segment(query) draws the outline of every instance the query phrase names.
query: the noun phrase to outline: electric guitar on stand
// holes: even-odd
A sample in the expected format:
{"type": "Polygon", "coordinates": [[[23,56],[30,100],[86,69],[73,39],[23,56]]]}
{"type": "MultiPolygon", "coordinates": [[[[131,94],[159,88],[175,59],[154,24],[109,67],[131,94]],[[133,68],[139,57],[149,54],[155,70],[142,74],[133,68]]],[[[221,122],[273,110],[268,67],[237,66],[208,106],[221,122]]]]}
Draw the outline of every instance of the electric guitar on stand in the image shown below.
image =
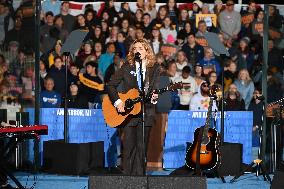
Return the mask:
{"type": "MultiPolygon", "coordinates": [[[[132,115],[136,115],[140,113],[141,109],[141,104],[142,98],[141,98],[138,90],[136,89],[132,89],[127,92],[128,93],[122,94],[124,93],[119,93],[119,97],[123,102],[125,106],[125,112],[121,113],[120,114],[114,106],[110,99],[109,96],[105,96],[103,99],[102,105],[102,109],[105,121],[110,127],[116,127],[120,125],[126,120],[128,116],[132,115]]],[[[164,88],[155,90],[155,94],[159,94],[163,93],[167,91],[172,91],[183,88],[183,83],[179,82],[179,83],[172,84],[164,88]]],[[[146,94],[145,100],[146,102],[151,100],[151,99],[153,92],[152,92],[147,95],[146,94]]]]}
{"type": "Polygon", "coordinates": [[[201,127],[196,129],[194,133],[194,141],[193,143],[188,150],[186,154],[185,163],[187,167],[198,172],[201,170],[202,171],[209,171],[214,169],[220,162],[220,155],[219,148],[220,138],[218,133],[215,129],[211,128],[210,127],[210,123],[212,115],[212,112],[213,100],[217,98],[216,93],[218,96],[216,89],[212,89],[209,96],[210,96],[209,108],[208,109],[206,121],[205,125],[201,127]]]}

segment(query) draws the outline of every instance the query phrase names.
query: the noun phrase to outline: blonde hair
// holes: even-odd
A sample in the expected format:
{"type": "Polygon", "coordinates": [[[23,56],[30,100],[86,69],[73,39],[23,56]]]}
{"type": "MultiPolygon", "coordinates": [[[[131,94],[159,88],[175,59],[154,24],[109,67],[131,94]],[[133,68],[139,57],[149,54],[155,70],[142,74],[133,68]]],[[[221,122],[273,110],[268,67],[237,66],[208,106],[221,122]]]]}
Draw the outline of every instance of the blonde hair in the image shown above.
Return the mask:
{"type": "Polygon", "coordinates": [[[242,69],[239,71],[238,78],[240,81],[241,79],[241,74],[244,73],[246,74],[245,83],[246,84],[248,84],[251,80],[251,78],[247,69],[242,69]]]}
{"type": "Polygon", "coordinates": [[[150,45],[146,39],[136,39],[131,45],[129,49],[129,52],[127,56],[127,60],[130,65],[136,64],[135,63],[134,57],[135,57],[133,50],[134,46],[134,44],[139,43],[141,43],[145,49],[146,51],[147,67],[153,67],[156,61],[156,59],[153,51],[150,45]]]}

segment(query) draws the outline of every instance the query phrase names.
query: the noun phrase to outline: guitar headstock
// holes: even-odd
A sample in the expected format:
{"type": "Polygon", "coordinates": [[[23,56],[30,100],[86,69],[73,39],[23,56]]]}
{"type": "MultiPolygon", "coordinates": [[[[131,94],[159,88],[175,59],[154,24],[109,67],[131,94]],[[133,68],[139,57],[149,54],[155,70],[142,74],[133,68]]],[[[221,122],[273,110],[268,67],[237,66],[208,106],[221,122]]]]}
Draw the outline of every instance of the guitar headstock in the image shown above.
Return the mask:
{"type": "Polygon", "coordinates": [[[179,83],[174,83],[169,85],[168,88],[168,90],[173,91],[178,89],[182,89],[183,87],[183,83],[181,82],[177,82],[179,83]]]}

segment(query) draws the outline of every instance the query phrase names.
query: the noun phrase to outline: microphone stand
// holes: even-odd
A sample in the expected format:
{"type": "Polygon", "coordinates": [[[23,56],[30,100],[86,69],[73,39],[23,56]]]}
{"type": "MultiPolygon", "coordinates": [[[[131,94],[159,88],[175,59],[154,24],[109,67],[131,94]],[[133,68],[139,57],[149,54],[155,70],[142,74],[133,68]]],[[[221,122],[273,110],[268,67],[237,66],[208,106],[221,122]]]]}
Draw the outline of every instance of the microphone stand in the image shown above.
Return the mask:
{"type": "Polygon", "coordinates": [[[142,151],[143,169],[143,175],[146,175],[146,163],[147,163],[146,159],[145,136],[145,90],[143,74],[142,67],[142,61],[139,54],[138,56],[135,56],[135,61],[139,63],[140,69],[139,68],[139,73],[141,80],[140,79],[141,89],[141,95],[140,93],[141,99],[141,106],[142,116],[141,114],[142,122],[142,151]]]}
{"type": "Polygon", "coordinates": [[[70,52],[65,52],[64,51],[63,56],[65,56],[65,89],[64,106],[64,141],[65,143],[69,143],[69,138],[68,121],[68,98],[67,100],[68,88],[68,59],[70,55],[70,52]]]}

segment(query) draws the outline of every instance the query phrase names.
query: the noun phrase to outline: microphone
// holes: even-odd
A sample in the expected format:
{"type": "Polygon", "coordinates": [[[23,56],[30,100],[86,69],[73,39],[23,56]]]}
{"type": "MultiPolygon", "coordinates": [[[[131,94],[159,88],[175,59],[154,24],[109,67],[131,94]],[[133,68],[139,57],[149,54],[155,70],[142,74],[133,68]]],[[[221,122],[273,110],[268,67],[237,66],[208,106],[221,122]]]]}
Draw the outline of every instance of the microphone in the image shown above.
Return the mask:
{"type": "Polygon", "coordinates": [[[262,101],[266,98],[262,95],[260,96],[258,96],[255,98],[259,100],[262,101]]]}
{"type": "Polygon", "coordinates": [[[140,61],[141,60],[140,56],[141,58],[141,54],[138,52],[137,51],[134,55],[134,59],[137,61],[140,61]]]}

